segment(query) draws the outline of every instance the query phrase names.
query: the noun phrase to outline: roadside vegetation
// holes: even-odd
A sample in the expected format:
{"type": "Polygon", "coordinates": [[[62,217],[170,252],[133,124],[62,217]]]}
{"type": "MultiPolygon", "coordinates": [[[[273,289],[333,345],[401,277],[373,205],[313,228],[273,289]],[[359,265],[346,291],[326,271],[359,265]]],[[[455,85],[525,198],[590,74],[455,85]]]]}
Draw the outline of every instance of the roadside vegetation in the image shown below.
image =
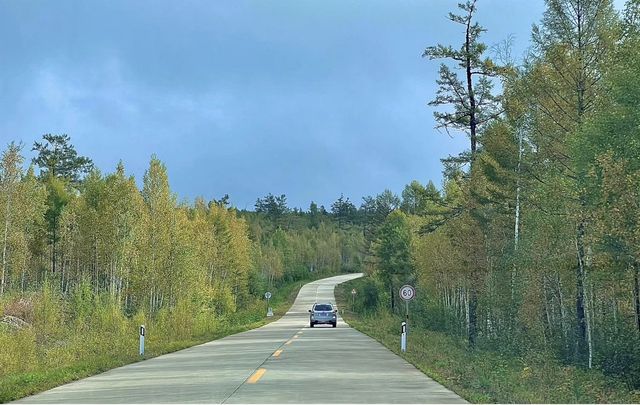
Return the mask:
{"type": "Polygon", "coordinates": [[[469,350],[466,339],[427,328],[412,315],[408,350],[405,354],[400,351],[400,324],[405,318],[382,307],[371,309],[366,301],[373,296],[365,296],[376,289],[369,286],[373,281],[369,277],[339,285],[336,289],[338,304],[343,311],[342,316],[349,325],[370,336],[404,358],[427,375],[472,403],[639,403],[640,392],[632,389],[619,378],[605,375],[602,370],[591,370],[562,363],[548,351],[531,352],[516,356],[496,350],[484,349],[469,350]],[[353,306],[351,292],[352,288],[358,292],[353,306]]]}
{"type": "MultiPolygon", "coordinates": [[[[7,402],[120,366],[172,352],[261,326],[282,316],[292,304],[300,287],[309,280],[287,283],[274,291],[271,301],[274,317],[265,319],[266,303],[257,301],[248,308],[239,310],[235,313],[206,320],[202,317],[191,319],[179,309],[169,310],[163,317],[149,318],[138,316],[128,318],[118,311],[118,307],[97,299],[91,303],[85,319],[67,322],[57,319],[57,325],[48,329],[60,340],[52,344],[39,344],[36,332],[41,326],[37,320],[34,325],[19,331],[0,335],[2,348],[2,365],[13,372],[4,374],[0,379],[0,402],[7,402]],[[139,356],[137,328],[144,323],[146,329],[144,356],[139,356]],[[186,333],[179,330],[186,326],[191,331],[186,333]]],[[[70,308],[61,295],[53,296],[50,289],[33,298],[41,305],[56,305],[63,313],[70,308]]]]}
{"type": "Polygon", "coordinates": [[[508,43],[490,48],[480,40],[485,30],[476,20],[477,5],[491,7],[480,1],[465,1],[448,17],[461,31],[460,44],[439,44],[425,48],[424,58],[441,61],[438,91],[431,102],[440,131],[469,138],[469,150],[443,158],[443,186],[415,181],[406,186],[400,198],[386,192],[365,201],[358,214],[372,220],[364,226],[367,280],[357,281],[354,325],[397,350],[399,319],[405,308],[397,293],[402,284],[415,285],[418,297],[412,302],[412,349],[407,358],[472,401],[525,402],[637,402],[640,388],[640,180],[640,81],[640,0],[630,0],[621,14],[615,11],[610,0],[547,0],[545,16],[532,30],[531,47],[522,64],[511,59],[508,43]],[[382,207],[383,216],[372,217],[370,207],[382,207]]]}
{"type": "Polygon", "coordinates": [[[258,199],[255,212],[239,212],[228,204],[228,198],[179,202],[169,186],[167,168],[153,156],[139,189],[120,163],[113,174],[103,174],[93,167],[90,159],[77,154],[67,135],[46,135],[33,148],[38,154],[25,172],[21,145],[9,144],[0,161],[0,253],[0,401],[8,401],[82,377],[138,360],[138,327],[146,325],[146,358],[183,348],[264,324],[267,310],[264,292],[272,291],[276,316],[286,310],[303,282],[347,271],[358,271],[361,266],[361,233],[338,227],[328,213],[309,214],[286,206],[286,197],[258,199]]]}
{"type": "Polygon", "coordinates": [[[532,31],[530,50],[522,62],[512,59],[507,42],[490,49],[481,39],[485,30],[476,20],[478,1],[467,0],[448,16],[462,34],[458,44],[433,44],[424,50],[425,63],[441,60],[437,93],[431,98],[440,131],[469,137],[469,150],[443,158],[443,183],[411,181],[399,196],[388,190],[363,198],[359,205],[342,195],[328,208],[312,202],[307,209],[287,207],[286,195],[267,195],[257,200],[253,211],[240,211],[229,205],[229,197],[180,203],[169,187],[167,168],[154,156],[139,188],[121,164],[109,175],[95,169],[89,158],[79,156],[66,135],[47,135],[32,147],[37,156],[26,171],[21,145],[12,143],[3,152],[0,165],[0,399],[5,400],[136,359],[137,325],[147,324],[149,354],[158,354],[261,323],[264,291],[287,291],[301,281],[346,272],[365,271],[367,278],[353,283],[358,293],[348,320],[397,351],[398,319],[404,308],[397,291],[404,283],[416,286],[417,298],[412,303],[410,361],[470,400],[485,402],[637,402],[640,383],[640,58],[640,0],[628,0],[622,14],[615,11],[611,0],[546,0],[546,13],[532,31]]]}

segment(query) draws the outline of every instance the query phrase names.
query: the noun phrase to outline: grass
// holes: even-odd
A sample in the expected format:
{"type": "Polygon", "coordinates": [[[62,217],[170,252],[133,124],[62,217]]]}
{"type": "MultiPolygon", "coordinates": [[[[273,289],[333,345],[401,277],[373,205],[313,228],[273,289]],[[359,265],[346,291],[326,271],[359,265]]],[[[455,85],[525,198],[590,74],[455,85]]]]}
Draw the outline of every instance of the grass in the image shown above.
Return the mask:
{"type": "Polygon", "coordinates": [[[77,360],[65,361],[61,360],[58,366],[39,364],[33,369],[22,372],[9,374],[0,377],[0,403],[11,401],[40,392],[80,379],[135,362],[184,349],[189,347],[262,326],[278,319],[284,315],[294,301],[301,286],[310,281],[306,280],[288,284],[275,291],[270,303],[274,312],[274,317],[266,317],[266,304],[260,303],[253,307],[236,313],[221,321],[220,325],[213,332],[192,338],[174,341],[158,341],[153,344],[149,341],[143,358],[137,354],[137,335],[130,339],[131,350],[95,356],[100,350],[91,351],[90,345],[84,356],[77,360]]]}
{"type": "Polygon", "coordinates": [[[359,289],[361,279],[339,285],[336,289],[336,297],[340,306],[344,311],[343,317],[351,326],[375,339],[435,380],[469,401],[475,403],[640,403],[640,392],[629,390],[625,384],[598,371],[565,366],[545,354],[534,354],[523,358],[513,357],[490,351],[469,351],[464,341],[439,332],[412,327],[406,354],[400,352],[399,333],[401,319],[384,311],[365,315],[351,311],[351,288],[359,289]]]}

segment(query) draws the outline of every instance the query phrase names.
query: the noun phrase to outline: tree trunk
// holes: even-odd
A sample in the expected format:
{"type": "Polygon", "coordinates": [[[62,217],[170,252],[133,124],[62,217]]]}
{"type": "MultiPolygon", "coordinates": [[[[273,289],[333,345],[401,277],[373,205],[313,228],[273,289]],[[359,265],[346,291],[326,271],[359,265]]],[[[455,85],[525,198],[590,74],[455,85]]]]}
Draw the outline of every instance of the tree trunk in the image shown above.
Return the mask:
{"type": "Polygon", "coordinates": [[[5,223],[3,240],[2,261],[2,271],[0,285],[0,295],[4,295],[5,283],[6,272],[7,258],[7,254],[8,236],[9,226],[10,218],[9,220],[10,200],[10,196],[7,196],[7,201],[5,213],[5,223]]]}
{"type": "Polygon", "coordinates": [[[99,288],[99,282],[98,263],[97,242],[97,241],[94,237],[93,246],[94,259],[93,262],[94,270],[95,284],[94,288],[95,294],[96,296],[98,294],[99,288]]]}
{"type": "Polygon", "coordinates": [[[24,295],[25,286],[25,282],[27,265],[27,258],[25,254],[23,261],[23,263],[21,275],[21,295],[24,295]]]}
{"type": "Polygon", "coordinates": [[[471,158],[472,163],[475,159],[477,144],[477,140],[476,103],[475,96],[473,90],[472,68],[471,63],[471,52],[470,48],[471,44],[471,32],[470,34],[472,17],[470,12],[467,22],[466,28],[465,47],[466,58],[465,63],[467,88],[469,99],[470,136],[471,158]]]}
{"type": "Polygon", "coordinates": [[[469,309],[469,299],[467,289],[463,289],[462,291],[463,297],[462,296],[464,307],[465,331],[468,336],[469,333],[470,324],[469,309]]]}
{"type": "MultiPolygon", "coordinates": [[[[594,312],[594,306],[592,301],[589,300],[593,298],[593,288],[591,291],[591,297],[587,296],[588,289],[585,288],[585,316],[587,336],[588,354],[588,368],[591,369],[592,368],[594,348],[593,345],[592,333],[594,312]]],[[[587,276],[585,271],[584,279],[586,284],[587,280],[587,276]]]]}
{"type": "MultiPolygon", "coordinates": [[[[547,323],[547,328],[544,328],[549,330],[549,336],[553,338],[553,325],[549,307],[549,303],[547,291],[547,278],[544,274],[543,277],[543,287],[542,294],[543,292],[544,305],[545,315],[547,323]]],[[[546,334],[545,337],[546,339],[546,334]]]]}
{"type": "Polygon", "coordinates": [[[565,343],[569,342],[568,341],[568,332],[567,317],[565,305],[564,295],[562,289],[563,288],[560,276],[556,269],[556,286],[558,294],[558,300],[560,309],[561,323],[562,332],[565,339],[565,343]]]}
{"type": "Polygon", "coordinates": [[[62,266],[61,277],[61,281],[60,286],[62,294],[64,294],[64,289],[65,271],[65,262],[64,255],[62,255],[62,266]]]}
{"type": "Polygon", "coordinates": [[[392,314],[395,310],[395,304],[393,287],[393,283],[391,280],[390,285],[390,300],[392,314]]]}
{"type": "Polygon", "coordinates": [[[468,338],[470,348],[475,348],[477,337],[477,307],[478,303],[477,292],[474,286],[472,286],[469,291],[468,312],[468,338]]]}
{"type": "Polygon", "coordinates": [[[585,310],[585,294],[584,290],[585,278],[585,268],[584,229],[585,226],[584,221],[581,220],[578,226],[578,231],[576,241],[577,255],[578,265],[576,271],[576,317],[577,322],[576,327],[576,338],[575,355],[576,359],[579,363],[583,361],[585,352],[585,346],[587,346],[587,326],[585,310]]]}
{"type": "Polygon", "coordinates": [[[617,299],[614,297],[612,300],[612,310],[614,325],[614,333],[617,335],[619,332],[618,319],[618,306],[617,299]]]}
{"type": "Polygon", "coordinates": [[[640,262],[636,261],[633,266],[634,272],[634,310],[636,329],[640,334],[640,262]]]}
{"type": "Polygon", "coordinates": [[[521,181],[520,177],[521,169],[521,164],[523,152],[523,129],[518,129],[519,137],[519,150],[517,167],[516,190],[516,202],[515,213],[514,236],[514,251],[518,250],[519,237],[520,219],[520,205],[521,181]]]}
{"type": "Polygon", "coordinates": [[[51,258],[52,262],[52,273],[55,274],[56,272],[56,249],[57,227],[57,219],[58,218],[54,217],[53,223],[53,227],[52,234],[53,232],[52,249],[52,254],[51,258]]]}

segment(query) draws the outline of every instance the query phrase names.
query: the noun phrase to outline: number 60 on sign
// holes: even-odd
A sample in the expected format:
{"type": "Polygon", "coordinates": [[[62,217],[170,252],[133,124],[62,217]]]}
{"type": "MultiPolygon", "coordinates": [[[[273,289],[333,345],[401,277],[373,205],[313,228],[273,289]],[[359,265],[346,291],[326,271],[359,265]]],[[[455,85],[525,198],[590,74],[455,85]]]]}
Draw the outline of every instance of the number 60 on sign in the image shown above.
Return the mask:
{"type": "Polygon", "coordinates": [[[415,298],[416,293],[415,288],[409,285],[405,285],[400,288],[399,293],[400,296],[403,300],[408,301],[413,300],[411,299],[415,298]]]}

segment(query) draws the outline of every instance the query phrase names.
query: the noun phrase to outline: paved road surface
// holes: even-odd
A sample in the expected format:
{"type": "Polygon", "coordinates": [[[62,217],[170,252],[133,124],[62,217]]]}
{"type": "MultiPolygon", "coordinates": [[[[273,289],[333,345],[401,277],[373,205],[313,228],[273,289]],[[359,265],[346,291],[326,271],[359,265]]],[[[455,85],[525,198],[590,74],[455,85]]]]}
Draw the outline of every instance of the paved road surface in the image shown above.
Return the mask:
{"type": "Polygon", "coordinates": [[[339,319],[338,328],[319,326],[309,328],[307,311],[314,302],[335,301],[333,292],[335,285],[360,276],[353,274],[323,279],[303,286],[294,304],[287,314],[277,321],[263,327],[141,362],[122,367],[32,396],[19,401],[27,403],[464,403],[463,399],[427,377],[402,359],[371,338],[351,328],[339,319]]]}

